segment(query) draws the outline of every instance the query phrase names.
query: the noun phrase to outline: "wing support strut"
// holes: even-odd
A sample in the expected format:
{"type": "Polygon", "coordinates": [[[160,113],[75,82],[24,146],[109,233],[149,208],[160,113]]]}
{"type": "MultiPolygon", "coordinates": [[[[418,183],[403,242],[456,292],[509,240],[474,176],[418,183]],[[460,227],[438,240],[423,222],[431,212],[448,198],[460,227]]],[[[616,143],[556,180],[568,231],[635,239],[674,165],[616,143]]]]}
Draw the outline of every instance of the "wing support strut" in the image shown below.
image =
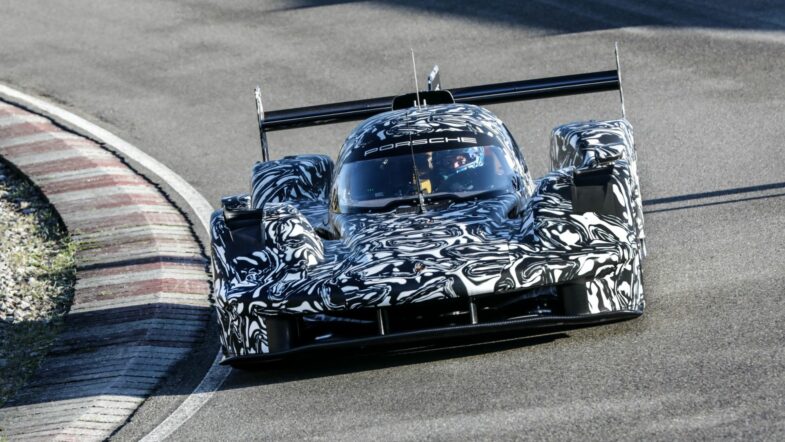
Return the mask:
{"type": "Polygon", "coordinates": [[[260,87],[256,86],[254,93],[255,97],[257,113],[262,155],[262,161],[265,162],[269,161],[269,155],[268,144],[266,134],[265,121],[265,114],[264,112],[260,87]]]}
{"type": "Polygon", "coordinates": [[[616,66],[616,71],[618,79],[618,91],[619,89],[621,107],[622,117],[626,120],[626,115],[624,99],[622,83],[622,79],[620,63],[618,42],[614,42],[614,47],[616,66]]]}

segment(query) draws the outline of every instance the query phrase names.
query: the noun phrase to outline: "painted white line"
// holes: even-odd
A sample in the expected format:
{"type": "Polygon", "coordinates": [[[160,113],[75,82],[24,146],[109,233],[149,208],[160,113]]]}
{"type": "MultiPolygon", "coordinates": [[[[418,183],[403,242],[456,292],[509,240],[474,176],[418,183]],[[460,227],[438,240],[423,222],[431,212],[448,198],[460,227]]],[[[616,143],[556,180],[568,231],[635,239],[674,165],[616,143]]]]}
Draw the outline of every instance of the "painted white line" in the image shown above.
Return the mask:
{"type": "Polygon", "coordinates": [[[101,141],[111,146],[128,158],[138,163],[156,175],[165,182],[189,204],[205,229],[209,233],[209,217],[213,209],[207,200],[194,188],[179,175],[143,151],[106,130],[72,113],[45,101],[0,84],[0,94],[4,95],[9,98],[18,100],[29,106],[35,107],[84,131],[101,141]]]}
{"type": "Polygon", "coordinates": [[[162,441],[168,437],[188,420],[206,403],[225,380],[232,368],[219,365],[222,356],[220,351],[216,356],[212,366],[198,386],[180,406],[152,431],[140,440],[140,442],[153,442],[162,441]]]}
{"type": "MultiPolygon", "coordinates": [[[[165,165],[136,147],[106,130],[68,111],[43,100],[29,95],[0,83],[0,94],[12,101],[16,101],[29,107],[36,108],[89,134],[93,137],[110,146],[126,157],[138,163],[170,186],[190,207],[199,220],[206,232],[209,232],[209,218],[213,209],[208,201],[184,179],[165,165]]],[[[142,440],[147,442],[164,440],[194,415],[211,397],[223,383],[231,371],[230,367],[218,365],[222,356],[220,350],[212,365],[196,389],[183,401],[178,408],[142,440]]]]}

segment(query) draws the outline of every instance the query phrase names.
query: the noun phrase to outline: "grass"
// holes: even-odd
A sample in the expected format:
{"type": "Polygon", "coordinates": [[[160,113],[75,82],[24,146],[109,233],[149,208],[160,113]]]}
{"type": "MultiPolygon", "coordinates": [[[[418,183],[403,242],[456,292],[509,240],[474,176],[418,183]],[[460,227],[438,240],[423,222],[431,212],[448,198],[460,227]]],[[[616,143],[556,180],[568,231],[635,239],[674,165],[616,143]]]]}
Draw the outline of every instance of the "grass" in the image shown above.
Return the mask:
{"type": "MultiPolygon", "coordinates": [[[[5,175],[9,178],[0,184],[0,210],[5,212],[0,220],[0,261],[4,261],[11,274],[12,287],[4,287],[0,283],[0,300],[7,302],[13,297],[18,302],[24,301],[34,307],[29,316],[9,322],[0,320],[0,384],[0,407],[18,391],[35,371],[56,337],[73,296],[75,278],[77,243],[72,241],[57,215],[37,188],[23,177],[15,174],[0,162],[0,175],[5,175]]],[[[0,442],[4,440],[0,429],[0,442]]]]}

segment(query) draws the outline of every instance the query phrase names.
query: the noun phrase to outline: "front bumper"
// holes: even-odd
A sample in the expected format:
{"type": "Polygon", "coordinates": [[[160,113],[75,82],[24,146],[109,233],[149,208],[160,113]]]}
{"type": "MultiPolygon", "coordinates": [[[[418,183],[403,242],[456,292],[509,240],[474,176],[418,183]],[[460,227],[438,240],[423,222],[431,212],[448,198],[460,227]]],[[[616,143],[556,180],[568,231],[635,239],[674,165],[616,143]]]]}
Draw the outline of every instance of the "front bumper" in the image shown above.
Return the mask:
{"type": "Polygon", "coordinates": [[[552,333],[564,330],[611,323],[637,318],[643,314],[642,310],[625,310],[572,316],[549,316],[515,319],[484,323],[448,326],[336,341],[308,344],[285,350],[268,353],[249,354],[226,357],[220,363],[224,365],[229,364],[236,367],[251,367],[288,358],[293,356],[339,349],[368,349],[376,347],[439,341],[444,339],[497,333],[502,332],[523,331],[522,336],[552,333]]]}

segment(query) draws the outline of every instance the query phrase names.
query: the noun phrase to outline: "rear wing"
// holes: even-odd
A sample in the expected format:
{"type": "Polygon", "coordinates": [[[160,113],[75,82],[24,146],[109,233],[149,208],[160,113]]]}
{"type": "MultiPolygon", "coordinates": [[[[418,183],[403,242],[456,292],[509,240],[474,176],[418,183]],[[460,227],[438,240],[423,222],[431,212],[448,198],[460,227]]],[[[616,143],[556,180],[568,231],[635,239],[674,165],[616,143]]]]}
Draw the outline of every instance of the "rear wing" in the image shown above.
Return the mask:
{"type": "MultiPolygon", "coordinates": [[[[455,103],[485,105],[608,91],[619,91],[622,102],[622,114],[625,115],[618,52],[616,47],[616,70],[612,70],[484,85],[449,89],[455,103]]],[[[393,109],[393,102],[398,97],[392,96],[312,106],[273,111],[265,113],[262,106],[260,89],[256,87],[256,96],[259,126],[264,162],[269,159],[265,132],[361,120],[393,109]]],[[[429,77],[428,91],[420,92],[423,97],[441,89],[437,66],[429,77]]]]}

